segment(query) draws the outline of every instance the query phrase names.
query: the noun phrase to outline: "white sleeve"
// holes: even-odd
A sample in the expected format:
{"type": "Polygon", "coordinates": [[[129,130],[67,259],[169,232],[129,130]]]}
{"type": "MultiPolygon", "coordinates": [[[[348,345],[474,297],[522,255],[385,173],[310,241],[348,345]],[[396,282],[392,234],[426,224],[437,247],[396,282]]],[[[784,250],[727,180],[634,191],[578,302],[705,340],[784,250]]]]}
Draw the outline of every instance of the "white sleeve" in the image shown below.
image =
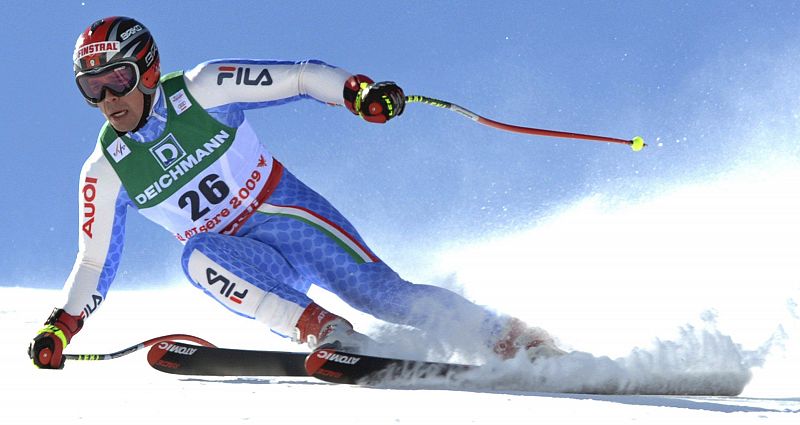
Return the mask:
{"type": "Polygon", "coordinates": [[[189,91],[204,108],[211,108],[225,104],[238,103],[253,104],[252,107],[258,107],[299,97],[310,97],[322,102],[339,105],[343,104],[343,91],[345,82],[352,74],[340,68],[334,67],[319,61],[286,62],[282,61],[231,59],[210,61],[201,64],[184,74],[189,91]]]}
{"type": "Polygon", "coordinates": [[[91,315],[104,299],[109,287],[115,276],[123,243],[127,203],[122,195],[121,181],[102,152],[102,146],[98,143],[95,150],[85,163],[81,171],[78,197],[79,205],[79,248],[76,260],[64,287],[68,299],[63,308],[67,313],[84,317],[91,315]]]}

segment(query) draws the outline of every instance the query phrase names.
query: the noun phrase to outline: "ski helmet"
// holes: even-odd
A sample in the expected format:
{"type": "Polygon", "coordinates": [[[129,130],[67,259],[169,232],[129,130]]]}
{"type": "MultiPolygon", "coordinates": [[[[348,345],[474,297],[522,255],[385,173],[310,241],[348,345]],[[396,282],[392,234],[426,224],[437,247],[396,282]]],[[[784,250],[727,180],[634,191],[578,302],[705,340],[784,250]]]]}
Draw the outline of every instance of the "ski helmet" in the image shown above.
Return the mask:
{"type": "Polygon", "coordinates": [[[148,29],[141,23],[131,18],[125,17],[109,17],[95,21],[78,37],[73,56],[75,77],[113,63],[125,61],[134,63],[138,69],[139,79],[137,86],[145,95],[152,95],[158,86],[160,77],[160,60],[157,46],[148,29]]]}

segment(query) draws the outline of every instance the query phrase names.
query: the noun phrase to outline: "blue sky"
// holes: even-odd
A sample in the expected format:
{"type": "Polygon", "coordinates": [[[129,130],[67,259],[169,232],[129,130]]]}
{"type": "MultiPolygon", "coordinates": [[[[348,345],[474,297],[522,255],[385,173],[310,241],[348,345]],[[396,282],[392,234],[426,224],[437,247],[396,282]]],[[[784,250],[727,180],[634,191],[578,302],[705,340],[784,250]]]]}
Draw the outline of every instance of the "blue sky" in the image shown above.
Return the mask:
{"type": "MultiPolygon", "coordinates": [[[[382,127],[362,122],[344,110],[306,101],[250,112],[249,118],[269,149],[303,180],[330,199],[353,222],[378,255],[403,271],[425,261],[427,252],[452,242],[528,227],[565,204],[600,193],[627,199],[649,196],[675,184],[702,180],[750,162],[798,161],[798,67],[800,60],[800,5],[793,2],[556,1],[470,2],[408,1],[384,5],[359,2],[312,2],[300,6],[268,1],[217,2],[90,1],[6,2],[0,23],[3,51],[2,154],[4,243],[0,245],[1,286],[61,287],[71,268],[77,248],[77,192],[79,168],[92,149],[103,117],[81,99],[73,80],[71,57],[76,36],[95,19],[111,15],[129,15],[146,24],[156,37],[164,71],[186,69],[211,58],[239,57],[293,60],[318,59],[379,80],[395,80],[409,93],[447,99],[493,119],[521,125],[628,138],[641,134],[651,146],[638,154],[618,145],[520,136],[482,127],[452,113],[422,105],[410,105],[403,116],[382,127]]],[[[179,275],[180,245],[166,232],[135,214],[129,214],[128,237],[117,285],[124,287],[163,282],[179,275]]]]}

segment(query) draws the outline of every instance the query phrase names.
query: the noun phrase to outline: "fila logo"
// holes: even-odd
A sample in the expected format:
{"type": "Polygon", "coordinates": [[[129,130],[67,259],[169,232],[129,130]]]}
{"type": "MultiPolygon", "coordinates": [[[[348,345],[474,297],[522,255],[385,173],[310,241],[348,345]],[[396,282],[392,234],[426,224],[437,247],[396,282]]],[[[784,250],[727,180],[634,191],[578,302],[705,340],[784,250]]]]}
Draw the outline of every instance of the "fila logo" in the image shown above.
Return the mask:
{"type": "Polygon", "coordinates": [[[240,85],[242,84],[251,86],[256,85],[271,85],[273,81],[267,68],[263,68],[255,78],[251,78],[251,67],[245,67],[221,66],[217,69],[220,71],[217,78],[217,84],[222,85],[225,79],[231,78],[235,78],[235,84],[240,85]]]}
{"type": "Polygon", "coordinates": [[[209,286],[213,286],[217,283],[222,283],[219,293],[223,296],[238,304],[241,304],[248,293],[248,288],[240,292],[234,292],[236,284],[220,274],[215,270],[211,268],[206,268],[206,276],[209,286]]]}
{"type": "Polygon", "coordinates": [[[85,319],[91,315],[99,306],[103,302],[103,298],[101,295],[94,293],[96,294],[92,294],[92,300],[93,306],[88,303],[86,304],[80,314],[81,318],[85,319]]]}
{"type": "Polygon", "coordinates": [[[186,156],[186,152],[177,141],[172,133],[171,133],[157,144],[149,149],[150,151],[164,170],[169,170],[167,169],[186,156]]]}

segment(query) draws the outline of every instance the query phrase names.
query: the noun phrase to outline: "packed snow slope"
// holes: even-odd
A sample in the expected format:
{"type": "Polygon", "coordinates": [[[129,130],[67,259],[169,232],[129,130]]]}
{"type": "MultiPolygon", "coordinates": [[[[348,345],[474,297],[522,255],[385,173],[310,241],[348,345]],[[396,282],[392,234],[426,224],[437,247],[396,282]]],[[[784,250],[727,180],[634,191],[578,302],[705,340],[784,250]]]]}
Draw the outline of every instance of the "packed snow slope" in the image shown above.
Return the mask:
{"type": "MultiPolygon", "coordinates": [[[[519,372],[514,378],[481,377],[483,386],[460,387],[460,383],[443,383],[420,390],[407,383],[398,387],[376,389],[327,384],[311,379],[212,377],[187,377],[163,374],[150,369],[142,353],[134,353],[119,359],[102,362],[72,362],[62,371],[36,370],[24,354],[26,343],[41,321],[42,305],[55,303],[59,295],[55,290],[1,289],[3,300],[15,300],[15,308],[3,307],[0,328],[5,336],[0,359],[3,365],[4,396],[0,400],[1,423],[124,424],[189,422],[198,424],[275,423],[391,424],[466,423],[612,423],[635,420],[641,423],[796,423],[800,412],[800,402],[785,363],[753,369],[755,385],[762,376],[762,384],[742,397],[597,396],[546,392],[605,376],[619,379],[623,370],[628,379],[644,379],[660,372],[670,374],[670,362],[639,364],[645,368],[628,367],[631,360],[642,357],[643,352],[616,360],[576,357],[570,365],[584,364],[580,370],[538,371],[565,377],[570,383],[551,382],[536,391],[490,387],[492,380],[524,387],[525,365],[515,363],[505,370],[519,372]],[[584,366],[604,363],[606,368],[598,371],[584,366]]],[[[255,323],[240,320],[212,306],[198,291],[188,287],[118,293],[69,348],[71,352],[102,353],[120,349],[153,336],[180,331],[201,335],[223,346],[256,348],[297,349],[265,334],[255,323]]],[[[649,349],[650,355],[675,356],[698,348],[711,355],[710,363],[743,355],[735,346],[727,346],[722,353],[712,353],[721,341],[717,338],[696,340],[690,337],[649,349]]]]}

